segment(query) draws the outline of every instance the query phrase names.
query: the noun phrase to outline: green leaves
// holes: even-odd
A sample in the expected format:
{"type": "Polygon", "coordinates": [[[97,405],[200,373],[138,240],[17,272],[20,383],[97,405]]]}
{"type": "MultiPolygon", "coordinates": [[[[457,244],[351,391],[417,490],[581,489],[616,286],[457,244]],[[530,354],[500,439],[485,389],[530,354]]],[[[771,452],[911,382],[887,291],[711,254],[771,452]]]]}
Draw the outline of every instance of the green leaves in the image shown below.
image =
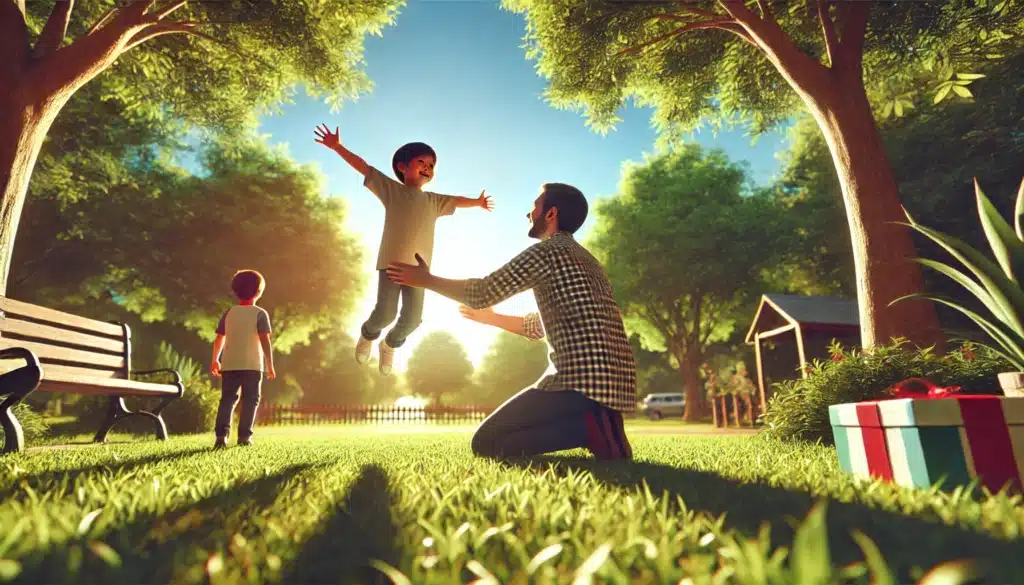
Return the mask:
{"type": "Polygon", "coordinates": [[[924,298],[947,305],[961,312],[972,320],[999,345],[1003,356],[1020,370],[1024,370],[1024,295],[1016,276],[1024,272],[1024,240],[1020,236],[1020,211],[1024,206],[1024,181],[1019,191],[1016,206],[1016,231],[1003,219],[975,180],[975,188],[979,218],[996,262],[990,261],[979,252],[958,239],[918,224],[907,214],[910,226],[947,250],[973,274],[977,281],[952,267],[934,261],[918,260],[923,264],[936,270],[952,279],[981,301],[994,319],[988,319],[951,300],[934,295],[914,295],[897,299],[894,303],[910,298],[924,298]]]}
{"type": "Polygon", "coordinates": [[[937,104],[943,101],[951,92],[963,98],[973,98],[973,95],[967,87],[975,80],[985,77],[983,74],[969,73],[953,73],[952,69],[948,69],[941,82],[936,88],[936,94],[933,99],[933,103],[937,104]],[[952,79],[955,74],[956,79],[952,79]]]}

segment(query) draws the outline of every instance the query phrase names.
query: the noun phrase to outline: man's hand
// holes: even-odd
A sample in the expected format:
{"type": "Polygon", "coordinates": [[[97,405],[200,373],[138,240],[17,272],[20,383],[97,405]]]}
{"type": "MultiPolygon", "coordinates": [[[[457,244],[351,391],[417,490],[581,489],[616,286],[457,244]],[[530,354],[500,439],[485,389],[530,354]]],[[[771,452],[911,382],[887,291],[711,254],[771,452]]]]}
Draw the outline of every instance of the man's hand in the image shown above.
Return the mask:
{"type": "Polygon", "coordinates": [[[340,146],[339,129],[337,126],[333,134],[325,124],[321,123],[315,130],[314,133],[317,137],[316,142],[324,145],[333,150],[340,146]]]}
{"type": "Polygon", "coordinates": [[[387,276],[391,281],[401,285],[422,288],[429,282],[432,276],[429,271],[429,267],[418,253],[414,255],[419,264],[413,265],[402,263],[391,263],[386,270],[387,276]]]}
{"type": "Polygon", "coordinates": [[[493,324],[495,314],[493,308],[489,307],[481,309],[476,309],[463,305],[459,305],[459,311],[464,318],[484,324],[493,324]]]}
{"type": "Polygon", "coordinates": [[[221,365],[219,361],[212,361],[210,365],[210,370],[211,374],[215,377],[221,377],[221,365]]]}
{"type": "Polygon", "coordinates": [[[485,189],[476,200],[478,206],[488,211],[492,211],[494,207],[493,201],[491,197],[486,195],[485,189]]]}
{"type": "Polygon", "coordinates": [[[276,377],[276,371],[273,364],[268,364],[267,366],[267,370],[266,374],[268,380],[274,380],[276,377]]]}

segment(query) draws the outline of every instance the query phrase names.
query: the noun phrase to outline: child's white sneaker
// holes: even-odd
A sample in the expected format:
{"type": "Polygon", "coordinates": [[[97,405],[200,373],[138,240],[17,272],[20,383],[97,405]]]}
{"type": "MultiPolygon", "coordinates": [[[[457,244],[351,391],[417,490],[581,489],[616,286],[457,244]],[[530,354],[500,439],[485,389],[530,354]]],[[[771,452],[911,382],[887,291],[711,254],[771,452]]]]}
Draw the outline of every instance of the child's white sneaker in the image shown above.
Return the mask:
{"type": "Polygon", "coordinates": [[[355,346],[355,358],[358,364],[365,364],[369,359],[372,346],[372,340],[365,339],[361,335],[355,346]]]}
{"type": "Polygon", "coordinates": [[[395,349],[390,347],[384,340],[379,345],[379,369],[381,374],[387,376],[392,373],[393,361],[395,349]]]}

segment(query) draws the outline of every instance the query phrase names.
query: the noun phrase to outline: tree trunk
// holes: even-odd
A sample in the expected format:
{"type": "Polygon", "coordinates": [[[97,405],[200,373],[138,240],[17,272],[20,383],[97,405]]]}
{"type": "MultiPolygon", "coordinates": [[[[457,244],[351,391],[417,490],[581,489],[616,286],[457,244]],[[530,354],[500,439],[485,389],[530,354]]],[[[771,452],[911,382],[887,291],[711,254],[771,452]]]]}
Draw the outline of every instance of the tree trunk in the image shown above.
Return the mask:
{"type": "Polygon", "coordinates": [[[925,290],[920,265],[911,261],[916,255],[909,228],[893,223],[907,221],[902,208],[897,184],[865,92],[860,69],[855,71],[829,70],[830,84],[811,95],[801,92],[819,126],[830,149],[841,187],[851,235],[857,285],[862,347],[888,344],[893,337],[903,337],[919,347],[934,345],[939,352],[945,348],[945,337],[940,328],[934,303],[923,300],[905,301],[891,307],[889,303],[900,297],[925,290]]]}
{"type": "Polygon", "coordinates": [[[739,403],[736,394],[731,395],[732,400],[733,412],[733,421],[735,427],[741,427],[740,420],[739,403]]]}
{"type": "Polygon", "coordinates": [[[0,98],[0,184],[3,190],[0,200],[0,294],[6,294],[8,276],[16,233],[33,169],[47,133],[64,102],[51,100],[43,103],[29,103],[17,86],[13,86],[10,94],[0,98]]]}
{"type": "Polygon", "coordinates": [[[753,402],[750,394],[744,394],[744,400],[746,407],[746,419],[750,424],[750,426],[754,426],[754,422],[755,418],[753,408],[753,402]]]}
{"type": "Polygon", "coordinates": [[[713,421],[714,426],[719,427],[719,422],[718,409],[713,397],[712,397],[711,401],[711,405],[713,421]]]}
{"type": "Polygon", "coordinates": [[[891,223],[907,221],[901,207],[897,184],[867,98],[863,78],[863,54],[865,37],[872,4],[868,2],[845,2],[842,17],[837,21],[826,11],[820,12],[829,66],[810,56],[794,43],[772,16],[761,17],[742,1],[723,1],[719,3],[740,26],[744,37],[761,51],[804,102],[817,122],[829,147],[841,186],[850,229],[856,274],[862,346],[866,348],[888,343],[892,337],[903,337],[919,347],[934,345],[940,352],[946,345],[934,305],[929,301],[908,301],[890,308],[889,303],[900,297],[923,291],[923,278],[920,266],[910,260],[916,256],[909,228],[891,223]]]}
{"type": "Polygon", "coordinates": [[[682,383],[684,388],[685,406],[683,420],[687,422],[695,421],[705,414],[706,410],[703,406],[701,398],[701,391],[703,387],[700,377],[700,356],[691,351],[687,351],[683,356],[677,356],[682,383]]]}

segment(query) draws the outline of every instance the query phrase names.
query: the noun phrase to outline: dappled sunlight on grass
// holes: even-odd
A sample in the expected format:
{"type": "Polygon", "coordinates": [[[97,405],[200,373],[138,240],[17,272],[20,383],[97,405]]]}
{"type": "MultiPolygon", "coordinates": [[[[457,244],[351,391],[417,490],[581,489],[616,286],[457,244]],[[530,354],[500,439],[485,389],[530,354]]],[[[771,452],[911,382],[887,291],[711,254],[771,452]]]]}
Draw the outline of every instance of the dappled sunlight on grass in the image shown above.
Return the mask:
{"type": "Polygon", "coordinates": [[[683,437],[635,435],[635,462],[596,462],[581,450],[527,460],[493,461],[473,457],[468,446],[473,426],[417,426],[398,433],[385,426],[261,427],[254,447],[210,451],[211,436],[194,436],[62,449],[44,449],[0,459],[0,526],[0,578],[52,583],[137,582],[215,583],[270,582],[389,582],[384,571],[417,583],[460,583],[491,576],[500,583],[568,583],[583,573],[605,583],[676,583],[686,575],[696,583],[800,583],[796,570],[834,571],[835,582],[868,582],[864,566],[841,567],[864,560],[864,548],[849,535],[854,528],[872,538],[902,582],[939,563],[966,556],[979,558],[995,577],[1024,570],[1017,552],[1024,512],[1019,499],[916,490],[885,484],[859,482],[842,474],[830,447],[787,444],[747,437],[683,437]],[[792,528],[811,510],[818,496],[831,502],[797,534],[792,528]]]}

